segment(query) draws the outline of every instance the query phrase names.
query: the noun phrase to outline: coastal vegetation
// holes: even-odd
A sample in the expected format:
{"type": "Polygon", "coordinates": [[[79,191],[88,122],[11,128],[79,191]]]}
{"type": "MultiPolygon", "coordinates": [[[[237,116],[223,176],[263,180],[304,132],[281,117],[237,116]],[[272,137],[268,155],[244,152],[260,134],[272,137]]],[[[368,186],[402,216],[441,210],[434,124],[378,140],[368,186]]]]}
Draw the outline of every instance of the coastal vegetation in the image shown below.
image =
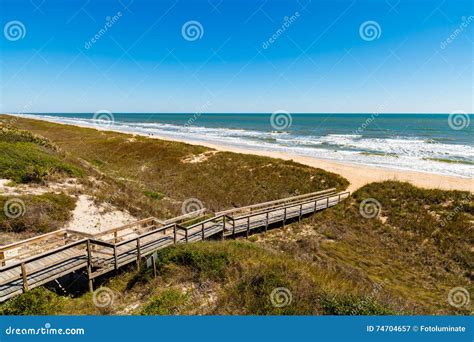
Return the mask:
{"type": "MultiPolygon", "coordinates": [[[[407,183],[387,181],[365,185],[341,204],[278,229],[233,241],[209,241],[166,248],[157,252],[157,273],[144,265],[139,269],[129,266],[116,275],[96,284],[96,294],[81,291],[66,296],[45,288],[38,288],[0,304],[0,314],[123,314],[158,315],[196,314],[317,315],[323,314],[360,315],[399,314],[470,314],[471,306],[454,307],[448,300],[450,290],[459,286],[473,293],[474,200],[469,192],[420,189],[407,183]],[[105,291],[108,305],[97,305],[97,293],[105,291]]],[[[82,186],[81,191],[101,202],[107,202],[140,218],[150,216],[165,218],[180,215],[183,200],[197,198],[208,208],[215,211],[329,188],[345,189],[349,183],[340,176],[290,161],[226,152],[209,153],[209,148],[117,133],[0,116],[4,144],[6,149],[0,150],[0,160],[7,160],[10,151],[34,151],[42,164],[51,165],[41,177],[26,182],[37,184],[74,176],[82,186]]],[[[0,215],[0,231],[42,232],[58,228],[67,220],[75,203],[73,195],[60,193],[15,196],[23,201],[27,209],[24,216],[14,219],[0,215]]],[[[36,166],[38,160],[24,157],[26,167],[0,175],[18,184],[24,184],[22,176],[28,168],[28,160],[36,166]]],[[[12,197],[3,196],[0,200],[1,206],[12,197]]]]}

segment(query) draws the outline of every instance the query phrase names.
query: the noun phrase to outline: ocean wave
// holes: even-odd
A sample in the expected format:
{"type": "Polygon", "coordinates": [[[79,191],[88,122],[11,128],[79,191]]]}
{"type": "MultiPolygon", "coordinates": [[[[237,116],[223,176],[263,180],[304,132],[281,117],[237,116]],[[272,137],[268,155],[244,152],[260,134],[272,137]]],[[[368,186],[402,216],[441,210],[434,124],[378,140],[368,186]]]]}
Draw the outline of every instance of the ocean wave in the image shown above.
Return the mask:
{"type": "MultiPolygon", "coordinates": [[[[450,144],[438,139],[428,139],[400,136],[371,138],[356,134],[328,134],[320,136],[310,135],[299,135],[294,132],[278,132],[219,127],[188,126],[157,122],[122,122],[114,123],[109,129],[130,133],[136,133],[161,136],[179,140],[184,138],[198,142],[206,142],[239,146],[254,149],[260,149],[284,152],[332,160],[396,169],[420,171],[461,177],[474,178],[474,146],[459,144],[450,144]],[[439,160],[453,160],[453,163],[442,162],[439,160]]],[[[81,126],[94,127],[98,124],[91,119],[62,117],[43,115],[21,115],[26,117],[39,118],[50,121],[81,126]]]]}

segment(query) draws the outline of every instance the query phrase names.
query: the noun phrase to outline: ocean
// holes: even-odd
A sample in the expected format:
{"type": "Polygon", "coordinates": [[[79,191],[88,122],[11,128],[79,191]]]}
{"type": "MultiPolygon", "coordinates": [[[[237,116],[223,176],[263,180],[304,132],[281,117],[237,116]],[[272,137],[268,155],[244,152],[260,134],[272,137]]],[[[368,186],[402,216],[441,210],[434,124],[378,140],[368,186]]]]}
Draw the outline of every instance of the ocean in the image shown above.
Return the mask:
{"type": "Polygon", "coordinates": [[[40,118],[55,122],[94,127],[98,126],[122,132],[137,133],[180,139],[241,147],[248,149],[276,151],[354,164],[396,169],[418,171],[467,178],[474,178],[474,118],[472,114],[360,114],[289,114],[283,111],[273,114],[176,114],[114,113],[104,111],[96,113],[58,114],[60,113],[29,114],[21,116],[40,118]]]}

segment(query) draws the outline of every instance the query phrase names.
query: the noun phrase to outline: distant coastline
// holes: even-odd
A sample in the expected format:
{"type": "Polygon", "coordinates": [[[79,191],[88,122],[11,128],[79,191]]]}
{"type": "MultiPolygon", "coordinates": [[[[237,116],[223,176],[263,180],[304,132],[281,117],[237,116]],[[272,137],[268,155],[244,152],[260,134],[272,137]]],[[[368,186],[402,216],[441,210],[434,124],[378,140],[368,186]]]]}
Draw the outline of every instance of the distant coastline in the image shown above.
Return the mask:
{"type": "MultiPolygon", "coordinates": [[[[64,122],[60,120],[55,120],[47,117],[34,115],[24,115],[23,117],[82,127],[92,128],[100,130],[107,130],[165,140],[183,142],[194,145],[201,145],[221,151],[226,151],[247,154],[251,154],[295,161],[310,166],[319,168],[336,173],[348,179],[351,183],[348,190],[354,191],[363,186],[372,182],[376,182],[386,180],[391,180],[406,181],[417,186],[425,188],[434,188],[446,190],[457,190],[474,192],[474,183],[472,178],[464,177],[458,177],[425,172],[397,169],[394,164],[394,168],[382,167],[377,167],[366,165],[360,165],[342,160],[335,161],[311,156],[307,156],[295,154],[290,151],[284,152],[261,149],[250,148],[243,146],[237,146],[224,143],[216,143],[212,141],[197,140],[191,139],[187,136],[169,136],[136,131],[128,131],[117,125],[98,125],[91,122],[64,122]]],[[[436,161],[432,161],[444,165],[451,165],[451,163],[436,161]]],[[[472,170],[472,165],[465,165],[472,170]]]]}

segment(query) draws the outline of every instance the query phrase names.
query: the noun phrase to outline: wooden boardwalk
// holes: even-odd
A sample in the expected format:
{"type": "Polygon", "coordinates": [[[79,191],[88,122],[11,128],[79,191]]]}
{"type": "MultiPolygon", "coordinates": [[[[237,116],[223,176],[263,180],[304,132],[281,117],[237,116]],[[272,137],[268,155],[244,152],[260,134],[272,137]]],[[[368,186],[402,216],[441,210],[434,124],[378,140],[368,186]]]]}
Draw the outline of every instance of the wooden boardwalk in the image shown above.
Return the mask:
{"type": "Polygon", "coordinates": [[[249,234],[258,229],[266,231],[272,225],[285,225],[288,221],[297,219],[335,205],[349,196],[349,192],[336,193],[334,188],[327,190],[215,213],[209,218],[203,219],[207,216],[194,217],[186,222],[186,216],[162,222],[155,218],[150,218],[128,225],[92,235],[72,230],[61,230],[5,246],[0,247],[0,281],[0,302],[79,270],[85,271],[89,281],[89,288],[93,290],[93,279],[131,263],[136,263],[138,267],[144,259],[159,249],[176,244],[200,241],[213,237],[223,238],[249,234]]]}

